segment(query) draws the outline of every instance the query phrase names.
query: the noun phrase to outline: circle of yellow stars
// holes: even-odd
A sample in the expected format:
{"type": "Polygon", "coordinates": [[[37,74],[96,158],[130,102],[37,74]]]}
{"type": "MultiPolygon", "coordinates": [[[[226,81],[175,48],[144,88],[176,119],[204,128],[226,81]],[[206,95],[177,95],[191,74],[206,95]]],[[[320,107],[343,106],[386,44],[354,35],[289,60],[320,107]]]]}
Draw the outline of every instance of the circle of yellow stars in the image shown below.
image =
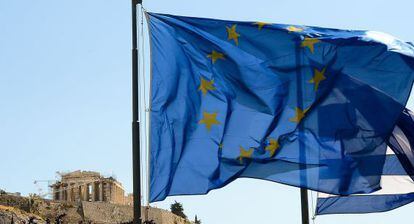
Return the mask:
{"type": "MultiPolygon", "coordinates": [[[[202,119],[197,123],[205,125],[207,131],[210,131],[213,126],[221,124],[217,119],[218,113],[216,112],[211,113],[203,111],[202,119]]],[[[307,82],[314,84],[314,92],[318,90],[320,82],[326,79],[325,74],[326,68],[321,69],[323,70],[314,69],[312,78],[307,82]]],[[[200,85],[198,89],[202,93],[203,97],[207,95],[209,91],[213,91],[217,89],[214,85],[214,80],[209,80],[202,78],[200,80],[200,85]]],[[[309,50],[312,55],[315,51],[315,45],[322,42],[317,38],[304,37],[299,46],[309,50]]],[[[227,38],[229,41],[233,41],[237,47],[239,44],[240,33],[237,32],[237,24],[230,26],[226,26],[227,38]]],[[[269,138],[269,143],[264,149],[269,152],[269,156],[273,157],[280,146],[278,139],[269,138]]],[[[254,148],[245,149],[240,145],[240,153],[237,159],[242,165],[246,158],[247,159],[251,158],[254,152],[254,148]]],[[[294,117],[288,119],[294,123],[300,123],[310,108],[304,109],[296,107],[294,117]]],[[[206,56],[211,59],[212,64],[214,64],[219,60],[225,60],[225,55],[221,52],[214,50],[206,56]]],[[[303,32],[305,28],[294,26],[287,26],[286,29],[289,33],[298,33],[303,32]]],[[[255,22],[254,25],[257,25],[259,32],[266,26],[271,25],[270,23],[262,22],[255,22]]],[[[218,149],[223,150],[223,144],[221,142],[218,149]]]]}

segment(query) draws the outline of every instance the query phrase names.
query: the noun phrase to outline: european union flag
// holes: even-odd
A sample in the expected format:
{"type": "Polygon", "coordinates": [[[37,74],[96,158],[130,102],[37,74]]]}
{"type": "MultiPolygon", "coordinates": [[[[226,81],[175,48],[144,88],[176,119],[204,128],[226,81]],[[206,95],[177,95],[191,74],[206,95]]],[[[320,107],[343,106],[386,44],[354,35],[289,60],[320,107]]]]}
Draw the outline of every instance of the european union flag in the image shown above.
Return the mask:
{"type": "Polygon", "coordinates": [[[159,201],[170,195],[204,194],[213,189],[222,187],[240,177],[258,178],[334,194],[346,195],[356,193],[367,193],[380,189],[380,180],[384,165],[387,139],[407,101],[414,77],[414,47],[391,36],[379,32],[338,30],[303,26],[283,25],[258,22],[239,22],[174,16],[149,13],[151,53],[150,172],[150,201],[159,201]]]}

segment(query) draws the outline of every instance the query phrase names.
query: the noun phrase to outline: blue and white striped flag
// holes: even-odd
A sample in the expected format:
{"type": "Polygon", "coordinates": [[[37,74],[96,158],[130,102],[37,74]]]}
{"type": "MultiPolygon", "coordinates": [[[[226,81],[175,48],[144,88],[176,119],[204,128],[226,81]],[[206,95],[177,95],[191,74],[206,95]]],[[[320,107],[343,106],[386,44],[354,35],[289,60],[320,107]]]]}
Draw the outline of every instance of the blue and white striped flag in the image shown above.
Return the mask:
{"type": "Polygon", "coordinates": [[[414,124],[414,114],[405,108],[388,142],[389,146],[381,180],[381,190],[368,194],[357,194],[346,196],[331,195],[323,193],[318,193],[317,208],[316,215],[330,214],[365,213],[388,211],[410,203],[414,201],[414,124]]]}

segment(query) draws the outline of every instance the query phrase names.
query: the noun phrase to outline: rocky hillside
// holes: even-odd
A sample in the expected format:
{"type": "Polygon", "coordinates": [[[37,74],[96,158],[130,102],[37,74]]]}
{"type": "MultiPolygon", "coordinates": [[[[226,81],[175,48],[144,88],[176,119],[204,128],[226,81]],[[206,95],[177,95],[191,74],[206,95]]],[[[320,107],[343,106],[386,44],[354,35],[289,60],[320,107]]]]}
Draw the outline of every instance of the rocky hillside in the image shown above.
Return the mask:
{"type": "MultiPolygon", "coordinates": [[[[58,219],[64,224],[92,223],[95,224],[111,224],[130,223],[133,219],[133,210],[132,206],[112,204],[101,202],[62,203],[62,202],[47,200],[36,197],[28,198],[4,194],[0,196],[0,224],[10,224],[12,220],[17,224],[24,223],[20,221],[27,223],[31,219],[36,219],[38,224],[45,224],[47,219],[52,223],[56,223],[58,219]]],[[[189,221],[175,215],[168,211],[156,208],[151,208],[142,207],[143,217],[149,220],[154,220],[156,224],[192,224],[189,221]]]]}
{"type": "Polygon", "coordinates": [[[40,216],[30,213],[28,213],[20,209],[12,207],[1,205],[0,206],[0,224],[22,223],[26,223],[30,220],[34,221],[39,224],[44,224],[45,222],[40,216]]]}

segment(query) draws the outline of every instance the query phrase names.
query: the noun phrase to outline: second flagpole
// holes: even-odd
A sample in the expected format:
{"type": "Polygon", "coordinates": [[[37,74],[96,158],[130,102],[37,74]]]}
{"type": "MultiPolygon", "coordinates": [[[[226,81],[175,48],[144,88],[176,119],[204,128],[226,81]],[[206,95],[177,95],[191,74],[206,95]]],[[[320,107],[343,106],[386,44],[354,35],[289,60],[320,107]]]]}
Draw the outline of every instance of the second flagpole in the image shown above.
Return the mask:
{"type": "Polygon", "coordinates": [[[139,74],[138,65],[138,46],[137,23],[137,6],[142,4],[142,0],[131,0],[131,4],[132,12],[131,10],[132,24],[132,152],[133,174],[133,212],[134,216],[133,220],[133,224],[142,224],[141,211],[141,180],[140,147],[140,129],[139,106],[139,87],[138,78],[139,74]]]}
{"type": "MultiPolygon", "coordinates": [[[[303,104],[302,80],[302,76],[300,67],[301,61],[301,51],[299,45],[296,48],[296,64],[297,68],[296,68],[297,102],[297,107],[301,110],[305,111],[305,108],[303,104]]],[[[308,196],[308,192],[306,188],[300,187],[301,208],[302,224],[309,224],[309,215],[308,196]]],[[[299,145],[300,159],[302,162],[306,162],[306,156],[305,154],[306,146],[302,140],[299,140],[299,145]]],[[[306,171],[306,165],[302,165],[305,163],[301,163],[299,166],[300,170],[301,182],[306,183],[307,182],[306,171]]],[[[303,121],[299,121],[298,125],[299,133],[299,138],[303,138],[303,132],[304,130],[303,121]]]]}

